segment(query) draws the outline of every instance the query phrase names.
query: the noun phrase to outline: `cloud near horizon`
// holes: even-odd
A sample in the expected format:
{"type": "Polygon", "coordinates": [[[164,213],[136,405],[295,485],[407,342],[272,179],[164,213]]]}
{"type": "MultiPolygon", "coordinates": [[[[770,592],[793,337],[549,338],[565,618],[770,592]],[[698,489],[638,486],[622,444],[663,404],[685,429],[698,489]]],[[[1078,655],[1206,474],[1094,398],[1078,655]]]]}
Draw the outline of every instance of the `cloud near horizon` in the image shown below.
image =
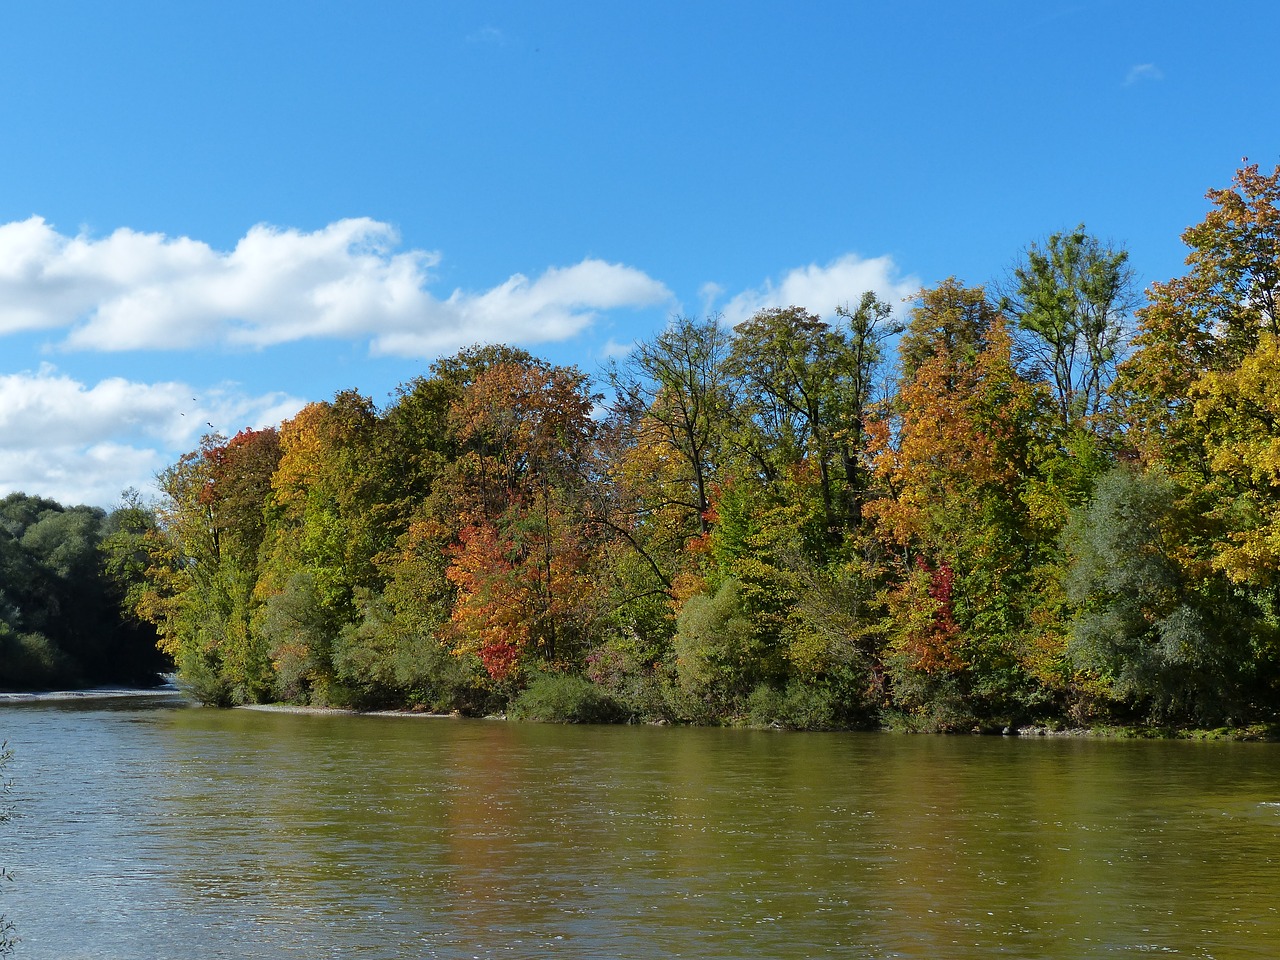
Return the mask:
{"type": "Polygon", "coordinates": [[[367,218],[343,219],[313,233],[256,225],[227,253],[199,241],[121,228],[102,238],[62,235],[40,217],[0,225],[0,335],[33,330],[67,330],[62,348],[99,351],[177,350],[216,345],[255,349],[308,339],[368,339],[371,354],[426,357],[480,340],[533,344],[565,339],[585,329],[602,310],[658,306],[675,300],[666,286],[634,268],[590,258],[570,267],[552,267],[532,280],[518,273],[495,288],[480,293],[457,290],[442,300],[428,290],[440,254],[419,250],[395,252],[399,237],[390,225],[367,218]]]}
{"type": "Polygon", "coordinates": [[[821,266],[814,264],[789,270],[776,284],[771,278],[758,288],[741,292],[730,299],[720,310],[727,326],[735,326],[761,310],[776,307],[799,306],[830,320],[837,306],[846,305],[856,306],[864,292],[873,291],[898,313],[904,300],[912,299],[923,285],[915,276],[901,276],[891,256],[863,258],[855,254],[848,254],[821,266]]]}
{"type": "Polygon", "coordinates": [[[40,370],[0,375],[0,495],[16,491],[51,497],[65,504],[84,503],[105,506],[115,503],[125,487],[140,487],[173,460],[172,449],[193,449],[212,422],[214,429],[230,435],[246,426],[256,428],[274,425],[298,412],[305,401],[279,393],[251,396],[230,383],[200,392],[181,382],[146,384],[113,377],[90,386],[45,365],[40,370]]]}

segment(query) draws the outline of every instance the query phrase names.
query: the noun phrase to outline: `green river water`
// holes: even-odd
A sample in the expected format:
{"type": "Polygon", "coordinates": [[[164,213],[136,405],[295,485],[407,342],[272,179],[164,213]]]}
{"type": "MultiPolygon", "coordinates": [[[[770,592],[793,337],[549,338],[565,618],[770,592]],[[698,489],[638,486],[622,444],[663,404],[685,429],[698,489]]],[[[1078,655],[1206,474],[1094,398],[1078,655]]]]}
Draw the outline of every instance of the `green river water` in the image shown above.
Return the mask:
{"type": "Polygon", "coordinates": [[[17,958],[569,958],[907,958],[1280,957],[1280,745],[1258,744],[780,733],[709,729],[541,726],[479,720],[300,715],[178,707],[173,701],[120,701],[0,706],[0,735],[14,750],[11,822],[0,827],[0,860],[17,878],[0,892],[0,908],[18,927],[17,958]]]}

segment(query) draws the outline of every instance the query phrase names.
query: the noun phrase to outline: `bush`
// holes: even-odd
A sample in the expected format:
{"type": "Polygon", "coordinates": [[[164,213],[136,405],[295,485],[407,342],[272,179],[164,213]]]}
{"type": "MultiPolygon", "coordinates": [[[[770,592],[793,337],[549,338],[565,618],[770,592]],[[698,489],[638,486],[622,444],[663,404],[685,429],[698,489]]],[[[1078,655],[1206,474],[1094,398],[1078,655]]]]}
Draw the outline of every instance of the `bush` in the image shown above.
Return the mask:
{"type": "Polygon", "coordinates": [[[540,674],[527,687],[511,704],[508,713],[513,719],[525,721],[567,723],[616,723],[622,719],[622,710],[614,700],[585,678],[566,674],[540,674]]]}
{"type": "Polygon", "coordinates": [[[13,634],[4,625],[0,625],[0,687],[10,687],[22,689],[32,689],[65,684],[71,673],[67,658],[48,637],[39,633],[13,634]]]}
{"type": "Polygon", "coordinates": [[[205,705],[225,708],[234,705],[233,691],[231,686],[224,676],[219,663],[212,655],[191,651],[181,656],[177,664],[178,670],[178,685],[184,694],[205,705]]]}
{"type": "Polygon", "coordinates": [[[840,705],[833,691],[826,685],[803,683],[793,679],[781,690],[766,684],[760,684],[753,691],[747,701],[748,721],[754,727],[779,727],[795,730],[829,730],[849,726],[842,719],[840,705]]]}

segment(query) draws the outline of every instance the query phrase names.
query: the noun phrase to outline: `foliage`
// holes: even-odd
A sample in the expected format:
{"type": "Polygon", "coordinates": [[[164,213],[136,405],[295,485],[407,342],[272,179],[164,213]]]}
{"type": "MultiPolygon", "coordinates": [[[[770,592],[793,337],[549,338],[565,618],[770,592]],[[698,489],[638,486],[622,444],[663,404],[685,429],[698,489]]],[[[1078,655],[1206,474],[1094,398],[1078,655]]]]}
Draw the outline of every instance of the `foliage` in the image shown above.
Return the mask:
{"type": "Polygon", "coordinates": [[[33,677],[84,659],[74,637],[54,636],[48,596],[86,576],[82,546],[100,538],[116,594],[141,625],[152,625],[189,686],[210,703],[279,699],[371,707],[394,706],[558,719],[740,723],[810,730],[884,723],[903,729],[961,731],[1052,721],[1271,722],[1280,687],[1280,319],[1280,176],[1245,167],[1186,239],[1187,275],[1152,287],[1130,352],[1131,273],[1127,253],[1076,228],[1028,246],[998,301],[952,277],[916,296],[904,323],[870,292],[818,315],[800,304],[766,309],[727,331],[718,318],[678,318],[607,370],[607,397],[582,373],[501,344],[469,347],[401,387],[383,410],[353,390],[308,406],[277,430],[208,438],[161,476],[165,497],[154,513],[133,502],[107,519],[27,501],[0,504],[0,640],[9,670],[33,677]]]}
{"type": "Polygon", "coordinates": [[[1229,717],[1238,718],[1251,664],[1249,628],[1258,614],[1219,577],[1200,575],[1186,566],[1185,541],[1189,522],[1173,482],[1159,469],[1138,475],[1122,467],[1100,479],[1090,505],[1077,512],[1066,532],[1066,548],[1073,561],[1066,591],[1077,610],[1070,652],[1078,667],[1098,674],[1116,695],[1155,722],[1186,715],[1200,722],[1215,723],[1229,717]]]}
{"type": "Polygon", "coordinates": [[[534,677],[527,688],[513,700],[509,712],[512,719],[543,722],[566,723],[616,723],[622,715],[619,706],[597,686],[585,678],[577,675],[544,673],[534,677]]]}
{"type": "Polygon", "coordinates": [[[1026,497],[1029,481],[1037,477],[1045,404],[1043,388],[1018,373],[1005,321],[979,288],[965,288],[953,279],[922,293],[901,347],[908,376],[872,428],[873,468],[887,495],[869,506],[877,536],[891,561],[885,595],[890,626],[886,665],[895,698],[908,713],[958,698],[968,705],[946,713],[1013,716],[1032,708],[1040,698],[1035,677],[1024,664],[1029,655],[1028,591],[1039,549],[1045,548],[1026,497]]]}
{"type": "Polygon", "coordinates": [[[1109,402],[1108,391],[1124,345],[1126,316],[1134,305],[1133,276],[1126,251],[1106,246],[1079,226],[1069,233],[1053,233],[1043,245],[1032,244],[1013,272],[1013,280],[1001,301],[1001,307],[1015,318],[1034,372],[1051,386],[1059,425],[1064,432],[1096,428],[1109,402]]]}
{"type": "Polygon", "coordinates": [[[156,634],[137,621],[120,616],[125,589],[137,591],[142,572],[136,560],[126,571],[120,558],[119,543],[138,505],[125,505],[110,514],[87,506],[65,507],[51,500],[14,493],[0,499],[0,687],[24,689],[70,687],[109,682],[153,684],[167,663],[155,648],[156,634]]]}

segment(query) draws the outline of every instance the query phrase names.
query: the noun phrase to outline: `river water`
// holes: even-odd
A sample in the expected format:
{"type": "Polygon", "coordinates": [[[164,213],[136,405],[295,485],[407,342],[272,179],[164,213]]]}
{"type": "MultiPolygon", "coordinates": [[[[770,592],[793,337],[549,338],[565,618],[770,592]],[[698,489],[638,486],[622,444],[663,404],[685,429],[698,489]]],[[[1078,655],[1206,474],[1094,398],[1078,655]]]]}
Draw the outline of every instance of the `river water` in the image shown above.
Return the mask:
{"type": "Polygon", "coordinates": [[[17,878],[0,892],[0,910],[18,925],[17,959],[70,960],[81,958],[666,958],[1081,958],[1171,954],[1197,958],[1280,957],[1280,746],[1253,744],[779,733],[708,729],[540,726],[477,720],[299,715],[180,707],[171,700],[0,706],[0,734],[13,749],[10,823],[0,826],[0,860],[17,878]]]}

